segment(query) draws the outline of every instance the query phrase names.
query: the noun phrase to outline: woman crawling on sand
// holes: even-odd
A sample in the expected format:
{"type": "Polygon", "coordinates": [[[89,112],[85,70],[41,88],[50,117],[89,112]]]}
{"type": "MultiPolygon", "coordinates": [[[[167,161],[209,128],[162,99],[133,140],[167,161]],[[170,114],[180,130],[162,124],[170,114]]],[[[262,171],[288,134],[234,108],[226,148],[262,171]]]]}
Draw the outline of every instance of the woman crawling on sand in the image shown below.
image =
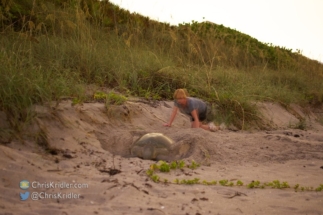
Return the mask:
{"type": "Polygon", "coordinates": [[[174,94],[173,99],[174,97],[174,105],[172,113],[169,122],[163,125],[170,127],[177,113],[178,109],[183,113],[189,116],[190,116],[191,122],[191,127],[194,128],[202,128],[206,130],[212,131],[216,131],[219,130],[219,127],[214,125],[212,122],[208,124],[202,124],[202,121],[205,121],[207,117],[207,113],[208,109],[207,104],[203,101],[199,99],[191,97],[189,97],[187,91],[184,89],[177,89],[174,94]]]}

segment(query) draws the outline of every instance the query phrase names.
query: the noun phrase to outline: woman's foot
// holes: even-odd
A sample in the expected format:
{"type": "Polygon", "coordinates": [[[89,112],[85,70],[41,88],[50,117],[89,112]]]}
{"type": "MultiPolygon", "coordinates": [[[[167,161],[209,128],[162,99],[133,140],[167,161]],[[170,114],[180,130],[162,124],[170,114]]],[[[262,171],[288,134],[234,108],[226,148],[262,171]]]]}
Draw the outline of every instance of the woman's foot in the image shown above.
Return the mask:
{"type": "Polygon", "coordinates": [[[209,130],[213,132],[218,131],[220,129],[219,126],[217,126],[212,122],[208,124],[209,130]]]}

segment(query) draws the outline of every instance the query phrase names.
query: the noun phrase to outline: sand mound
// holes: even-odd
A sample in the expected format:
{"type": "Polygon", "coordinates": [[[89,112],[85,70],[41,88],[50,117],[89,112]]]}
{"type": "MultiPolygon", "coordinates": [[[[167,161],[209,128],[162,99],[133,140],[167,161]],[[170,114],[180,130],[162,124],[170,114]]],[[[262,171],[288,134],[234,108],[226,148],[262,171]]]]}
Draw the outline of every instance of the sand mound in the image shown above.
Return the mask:
{"type": "MultiPolygon", "coordinates": [[[[194,185],[156,184],[149,180],[145,172],[154,161],[146,160],[131,156],[129,149],[136,139],[147,133],[162,133],[174,140],[179,153],[174,155],[174,160],[182,159],[188,163],[194,160],[203,165],[198,170],[177,170],[167,174],[162,172],[160,176],[173,181],[177,179],[198,178],[202,180],[218,180],[227,179],[233,182],[240,180],[246,183],[256,180],[267,182],[275,180],[286,181],[292,185],[297,184],[316,187],[322,183],[323,165],[323,130],[321,125],[316,122],[316,115],[312,113],[304,114],[301,108],[295,106],[288,111],[276,104],[264,103],[259,105],[266,121],[278,129],[248,132],[244,131],[233,132],[229,130],[210,132],[199,129],[191,129],[188,117],[179,113],[171,128],[162,126],[168,119],[171,112],[172,102],[161,102],[150,104],[146,102],[132,100],[120,106],[110,106],[107,110],[102,103],[88,103],[72,106],[70,101],[63,101],[56,107],[35,106],[37,119],[30,129],[36,137],[36,141],[26,137],[23,144],[20,140],[4,140],[0,146],[0,172],[1,176],[0,187],[0,210],[7,214],[71,214],[75,213],[86,214],[244,214],[322,214],[322,192],[295,192],[291,189],[281,190],[273,189],[255,190],[244,187],[233,187],[194,185]],[[24,191],[17,186],[22,179],[43,182],[63,182],[88,184],[88,188],[74,189],[45,187],[29,188],[29,192],[66,193],[72,192],[80,196],[76,199],[50,198],[34,201],[21,201],[18,194],[24,191]],[[292,129],[293,125],[297,125],[304,119],[309,130],[292,129]]],[[[1,113],[1,128],[8,126],[5,116],[1,113]]]]}

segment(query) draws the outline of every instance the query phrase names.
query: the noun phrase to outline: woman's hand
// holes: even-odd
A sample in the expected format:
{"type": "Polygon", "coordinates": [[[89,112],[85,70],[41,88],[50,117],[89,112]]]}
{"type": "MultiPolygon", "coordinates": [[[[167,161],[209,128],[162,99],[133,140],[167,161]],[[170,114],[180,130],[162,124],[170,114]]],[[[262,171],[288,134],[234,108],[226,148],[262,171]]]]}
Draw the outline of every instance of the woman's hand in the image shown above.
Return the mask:
{"type": "Polygon", "coordinates": [[[169,123],[165,123],[164,126],[167,127],[171,127],[171,124],[169,123]]]}
{"type": "Polygon", "coordinates": [[[193,116],[194,121],[193,121],[191,126],[193,127],[191,128],[199,128],[200,126],[199,118],[198,117],[197,110],[195,109],[191,112],[192,118],[193,116]]]}
{"type": "Polygon", "coordinates": [[[175,105],[173,108],[173,109],[170,119],[167,124],[166,122],[164,125],[166,127],[171,127],[171,125],[177,113],[178,109],[175,105]]]}
{"type": "Polygon", "coordinates": [[[200,126],[200,121],[199,123],[198,119],[192,122],[192,128],[199,128],[200,126]]]}

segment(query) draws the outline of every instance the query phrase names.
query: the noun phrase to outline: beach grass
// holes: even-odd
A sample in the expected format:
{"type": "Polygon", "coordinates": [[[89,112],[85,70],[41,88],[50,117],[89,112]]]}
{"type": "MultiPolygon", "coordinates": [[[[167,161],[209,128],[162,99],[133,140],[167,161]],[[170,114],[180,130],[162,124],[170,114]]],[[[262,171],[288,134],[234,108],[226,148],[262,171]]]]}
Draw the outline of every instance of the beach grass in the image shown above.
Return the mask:
{"type": "Polygon", "coordinates": [[[289,49],[262,42],[235,30],[209,22],[199,23],[195,22],[172,26],[166,23],[159,23],[137,14],[132,14],[106,1],[102,2],[86,0],[78,1],[67,0],[47,1],[20,1],[14,0],[1,4],[0,47],[0,110],[7,114],[13,127],[17,130],[21,129],[21,124],[30,121],[34,115],[29,108],[34,104],[46,104],[52,101],[58,101],[63,97],[75,97],[79,103],[85,100],[85,90],[87,85],[94,85],[149,99],[171,99],[175,88],[186,88],[191,96],[199,97],[213,104],[217,111],[217,120],[245,129],[252,125],[258,125],[261,119],[253,102],[258,101],[278,102],[288,105],[292,103],[304,105],[321,105],[323,101],[323,64],[302,56],[300,51],[294,52],[289,49]]]}

